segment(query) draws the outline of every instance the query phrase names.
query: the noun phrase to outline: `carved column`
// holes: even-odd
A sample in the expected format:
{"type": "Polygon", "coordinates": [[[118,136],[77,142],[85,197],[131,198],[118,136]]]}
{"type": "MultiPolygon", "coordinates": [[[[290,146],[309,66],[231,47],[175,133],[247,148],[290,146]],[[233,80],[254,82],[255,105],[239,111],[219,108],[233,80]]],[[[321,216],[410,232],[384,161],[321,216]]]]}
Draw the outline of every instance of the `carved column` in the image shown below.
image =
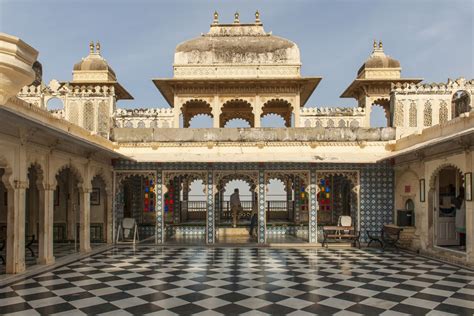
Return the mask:
{"type": "MultiPolygon", "coordinates": [[[[300,104],[300,97],[299,93],[297,93],[295,98],[295,102],[296,103],[292,104],[293,108],[294,120],[293,127],[299,127],[301,126],[300,121],[300,113],[301,109],[300,104]]],[[[290,127],[291,125],[291,118],[290,120],[290,127]]]]}
{"type": "Polygon", "coordinates": [[[156,197],[156,208],[155,206],[156,214],[156,221],[155,244],[164,244],[164,223],[163,219],[164,209],[164,195],[167,191],[167,187],[164,182],[163,171],[159,170],[156,175],[155,187],[156,197]]]}
{"type": "Polygon", "coordinates": [[[174,101],[173,118],[173,128],[179,128],[180,126],[180,115],[182,114],[181,111],[181,106],[179,98],[175,95],[174,97],[174,101]]]}
{"type": "Polygon", "coordinates": [[[253,105],[254,123],[253,127],[257,128],[261,127],[261,122],[262,106],[260,98],[261,97],[257,94],[255,98],[255,104],[253,105]]]}
{"type": "Polygon", "coordinates": [[[79,209],[80,215],[80,226],[79,230],[80,246],[80,252],[91,252],[90,237],[90,195],[91,189],[89,188],[80,187],[79,190],[80,205],[79,209]]]}
{"type": "Polygon", "coordinates": [[[295,177],[294,182],[295,198],[294,202],[295,204],[294,209],[295,207],[294,214],[294,222],[297,224],[301,223],[300,222],[301,198],[301,189],[300,191],[301,184],[300,179],[299,177],[295,177]]]}
{"type": "Polygon", "coordinates": [[[25,195],[26,189],[28,186],[28,181],[15,181],[13,189],[8,189],[7,227],[6,261],[6,273],[11,274],[25,272],[25,195]]]}
{"type": "Polygon", "coordinates": [[[39,194],[39,199],[38,203],[39,211],[39,228],[38,245],[39,249],[38,254],[38,262],[41,264],[52,264],[55,260],[53,250],[53,234],[54,212],[54,195],[55,185],[45,185],[44,189],[40,189],[39,194]]]}
{"type": "Polygon", "coordinates": [[[207,178],[206,191],[207,199],[206,234],[206,244],[214,244],[215,240],[215,216],[214,193],[215,189],[213,171],[208,169],[207,178]]]}
{"type": "Polygon", "coordinates": [[[318,243],[317,236],[317,211],[318,207],[317,198],[317,188],[316,171],[313,169],[311,169],[310,172],[309,196],[309,243],[318,243]]]}
{"type": "Polygon", "coordinates": [[[266,218],[265,185],[265,179],[264,170],[259,170],[258,181],[258,243],[262,244],[266,244],[266,218]]]}
{"type": "Polygon", "coordinates": [[[213,122],[213,128],[219,128],[220,126],[220,119],[221,109],[219,97],[217,94],[215,94],[213,100],[212,108],[213,122]]]}
{"type": "Polygon", "coordinates": [[[113,202],[114,196],[110,189],[107,188],[105,191],[106,195],[105,203],[106,203],[105,209],[106,211],[106,218],[104,227],[105,233],[105,238],[107,243],[109,244],[113,243],[113,202]]]}

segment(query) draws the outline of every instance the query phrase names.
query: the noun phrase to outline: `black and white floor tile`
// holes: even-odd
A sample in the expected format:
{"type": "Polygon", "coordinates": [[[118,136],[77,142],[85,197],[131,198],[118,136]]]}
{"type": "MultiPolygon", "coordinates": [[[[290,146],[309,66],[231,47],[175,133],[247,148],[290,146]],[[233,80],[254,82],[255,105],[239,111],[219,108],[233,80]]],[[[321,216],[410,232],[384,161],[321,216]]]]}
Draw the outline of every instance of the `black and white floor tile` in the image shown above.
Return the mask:
{"type": "Polygon", "coordinates": [[[0,288],[0,314],[23,315],[83,315],[87,314],[126,315],[293,315],[470,315],[474,314],[474,272],[447,264],[401,252],[382,252],[378,250],[340,249],[309,249],[166,247],[141,246],[134,249],[130,247],[118,247],[8,286],[0,288]]]}

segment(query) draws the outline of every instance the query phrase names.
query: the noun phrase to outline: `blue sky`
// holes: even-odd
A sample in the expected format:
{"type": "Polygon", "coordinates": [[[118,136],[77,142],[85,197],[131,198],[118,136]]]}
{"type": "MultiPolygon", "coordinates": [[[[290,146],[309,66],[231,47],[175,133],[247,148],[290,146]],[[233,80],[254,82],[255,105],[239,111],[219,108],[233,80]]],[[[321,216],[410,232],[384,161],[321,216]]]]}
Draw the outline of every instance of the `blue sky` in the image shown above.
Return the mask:
{"type": "Polygon", "coordinates": [[[20,0],[12,1],[0,0],[0,31],[18,36],[40,51],[39,60],[43,63],[44,80],[72,80],[72,66],[88,53],[89,40],[100,40],[103,54],[115,71],[120,82],[136,99],[132,101],[121,101],[120,107],[167,107],[166,103],[152,83],[151,78],[172,76],[172,66],[174,49],[178,43],[197,36],[208,31],[214,10],[218,11],[222,22],[232,22],[234,11],[239,10],[242,23],[254,21],[254,10],[259,10],[266,30],[295,42],[299,45],[303,61],[302,72],[304,76],[321,76],[324,78],[306,106],[353,106],[356,102],[351,99],[339,99],[340,95],[355,77],[357,70],[370,54],[373,39],[382,39],[387,54],[401,61],[403,77],[422,77],[428,82],[445,82],[448,77],[455,78],[461,76],[473,79],[473,22],[474,0],[377,1],[362,0],[316,1],[312,0],[230,1],[223,0],[215,1],[194,0],[154,1],[137,0],[133,1],[112,0],[104,1],[30,1],[20,0]]]}

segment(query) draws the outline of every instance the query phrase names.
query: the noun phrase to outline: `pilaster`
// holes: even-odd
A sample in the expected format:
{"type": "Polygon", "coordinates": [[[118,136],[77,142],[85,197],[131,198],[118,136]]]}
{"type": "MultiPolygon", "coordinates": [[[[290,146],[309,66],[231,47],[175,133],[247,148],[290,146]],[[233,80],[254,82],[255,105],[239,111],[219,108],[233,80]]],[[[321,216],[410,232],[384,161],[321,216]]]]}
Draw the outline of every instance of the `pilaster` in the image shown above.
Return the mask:
{"type": "Polygon", "coordinates": [[[54,212],[54,193],[55,187],[51,185],[45,185],[45,189],[40,189],[39,194],[39,224],[38,249],[39,247],[38,256],[38,263],[43,264],[52,264],[55,260],[53,250],[53,234],[54,212]]]}
{"type": "Polygon", "coordinates": [[[29,183],[26,181],[20,181],[16,180],[14,183],[14,188],[8,190],[8,201],[13,201],[8,203],[7,214],[7,233],[6,256],[6,273],[11,274],[20,273],[25,271],[25,193],[29,183]]]}
{"type": "Polygon", "coordinates": [[[258,244],[266,244],[266,218],[265,187],[265,180],[264,169],[259,170],[258,183],[258,244]]]}
{"type": "Polygon", "coordinates": [[[91,251],[90,238],[90,196],[91,188],[79,188],[80,206],[80,230],[79,234],[80,242],[80,252],[86,253],[91,251]]]}
{"type": "Polygon", "coordinates": [[[163,218],[164,210],[164,195],[167,191],[167,187],[163,182],[163,175],[162,171],[158,171],[156,175],[155,187],[156,197],[156,205],[155,209],[156,213],[156,225],[155,240],[155,244],[164,244],[164,222],[163,218]]]}
{"type": "Polygon", "coordinates": [[[213,172],[209,170],[207,174],[206,195],[207,195],[206,230],[206,244],[215,244],[215,225],[214,194],[215,188],[214,181],[213,172]]]}
{"type": "Polygon", "coordinates": [[[317,193],[316,170],[312,169],[310,171],[309,205],[309,243],[318,243],[317,236],[317,210],[318,206],[317,201],[317,193]]]}

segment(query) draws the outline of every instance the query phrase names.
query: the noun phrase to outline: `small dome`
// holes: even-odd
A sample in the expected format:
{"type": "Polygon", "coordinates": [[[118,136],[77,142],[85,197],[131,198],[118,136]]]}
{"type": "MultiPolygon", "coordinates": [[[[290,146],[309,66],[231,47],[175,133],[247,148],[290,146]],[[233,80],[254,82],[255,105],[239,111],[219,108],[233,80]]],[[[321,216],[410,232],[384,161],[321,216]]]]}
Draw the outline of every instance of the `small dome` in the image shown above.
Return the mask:
{"type": "Polygon", "coordinates": [[[100,45],[98,42],[96,45],[96,50],[94,50],[94,46],[92,42],[90,45],[90,51],[88,56],[84,58],[79,62],[74,65],[73,70],[76,71],[106,71],[114,77],[116,77],[114,72],[112,68],[108,65],[107,61],[100,55],[100,45]]]}
{"type": "Polygon", "coordinates": [[[385,54],[383,50],[382,43],[380,42],[378,47],[374,41],[374,49],[371,55],[361,67],[358,71],[358,76],[367,68],[400,68],[400,62],[397,60],[385,54]]]}

